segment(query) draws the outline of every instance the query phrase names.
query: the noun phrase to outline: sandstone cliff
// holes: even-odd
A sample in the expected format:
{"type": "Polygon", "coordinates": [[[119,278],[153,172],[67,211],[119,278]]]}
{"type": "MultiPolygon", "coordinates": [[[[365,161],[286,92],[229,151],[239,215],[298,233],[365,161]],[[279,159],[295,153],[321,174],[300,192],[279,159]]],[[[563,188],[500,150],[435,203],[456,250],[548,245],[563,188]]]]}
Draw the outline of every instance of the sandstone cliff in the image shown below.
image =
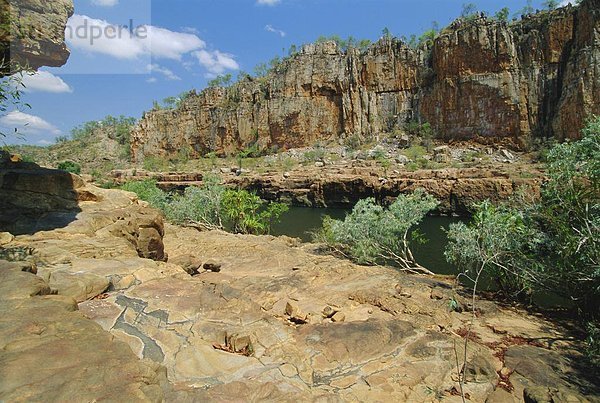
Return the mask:
{"type": "Polygon", "coordinates": [[[208,89],[198,94],[194,93],[173,110],[154,110],[145,114],[133,135],[132,150],[137,161],[148,155],[171,155],[187,147],[197,156],[212,151],[230,153],[255,142],[261,147],[289,148],[314,144],[316,140],[337,139],[352,135],[368,138],[401,128],[410,121],[429,122],[442,139],[481,138],[492,141],[505,140],[521,147],[534,137],[576,138],[587,115],[600,112],[600,81],[599,62],[600,0],[586,0],[578,7],[567,7],[555,11],[526,16],[520,21],[510,24],[483,17],[470,21],[458,20],[442,32],[431,45],[414,49],[395,39],[382,39],[362,53],[355,48],[343,53],[333,42],[304,46],[300,53],[286,60],[265,78],[246,78],[228,88],[208,89]]]}
{"type": "Polygon", "coordinates": [[[0,76],[19,70],[23,67],[28,67],[34,69],[44,66],[58,67],[65,64],[69,56],[69,52],[64,41],[65,28],[67,21],[74,11],[72,0],[20,0],[16,1],[0,0],[0,45],[3,63],[0,72],[0,76]]]}

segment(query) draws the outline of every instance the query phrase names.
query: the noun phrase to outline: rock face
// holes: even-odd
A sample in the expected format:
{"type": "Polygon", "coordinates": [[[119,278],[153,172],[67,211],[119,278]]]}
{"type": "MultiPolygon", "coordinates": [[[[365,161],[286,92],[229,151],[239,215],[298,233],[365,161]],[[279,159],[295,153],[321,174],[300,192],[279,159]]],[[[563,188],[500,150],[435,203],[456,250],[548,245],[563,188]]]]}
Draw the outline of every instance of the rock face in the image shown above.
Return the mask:
{"type": "Polygon", "coordinates": [[[531,137],[576,138],[587,115],[600,112],[600,49],[597,38],[600,27],[600,0],[584,0],[580,6],[527,16],[521,21],[509,24],[485,18],[468,21],[458,20],[440,34],[431,46],[415,50],[396,40],[382,39],[363,53],[355,49],[342,53],[333,42],[306,46],[264,78],[247,78],[229,88],[214,88],[189,96],[174,110],[156,110],[146,113],[133,135],[132,152],[139,161],[147,155],[173,155],[183,149],[194,155],[203,155],[210,151],[228,154],[255,142],[262,148],[288,148],[311,145],[317,140],[342,138],[354,135],[367,139],[397,130],[410,121],[429,122],[442,139],[480,138],[489,141],[508,141],[517,146],[526,144],[531,137]]]}
{"type": "MultiPolygon", "coordinates": [[[[521,188],[526,188],[531,196],[536,197],[539,193],[543,175],[537,171],[522,173],[522,177],[499,166],[491,168],[449,168],[436,170],[404,171],[390,174],[384,179],[382,170],[377,168],[345,166],[341,167],[313,168],[309,167],[284,173],[271,172],[238,176],[230,172],[223,176],[223,183],[228,187],[245,189],[256,192],[262,199],[305,207],[330,207],[351,208],[361,199],[371,197],[383,203],[390,202],[400,194],[411,193],[420,187],[440,201],[439,212],[446,214],[467,214],[474,203],[489,200],[496,202],[506,201],[521,188]]],[[[141,170],[112,171],[113,178],[119,182],[123,182],[150,179],[157,181],[157,185],[167,191],[182,190],[189,186],[201,186],[203,177],[202,173],[153,173],[141,170]]]]}
{"type": "Polygon", "coordinates": [[[464,351],[464,337],[468,337],[465,391],[472,401],[519,401],[524,396],[553,396],[560,401],[594,401],[598,393],[597,379],[581,368],[583,346],[562,327],[515,309],[506,309],[489,302],[478,300],[479,313],[469,337],[466,330],[473,318],[468,309],[457,313],[448,307],[451,300],[466,308],[471,300],[452,288],[450,280],[406,275],[386,267],[362,267],[319,252],[318,247],[287,238],[243,236],[166,225],[164,245],[174,264],[144,259],[120,229],[136,211],[147,209],[130,193],[89,187],[97,201],[78,202],[81,210],[67,226],[8,238],[0,250],[0,259],[9,258],[13,263],[0,262],[0,400],[13,401],[281,401],[459,401],[455,353],[464,351]]]}
{"type": "Polygon", "coordinates": [[[7,75],[22,67],[28,67],[35,70],[42,66],[60,67],[65,64],[69,56],[69,52],[64,42],[65,28],[67,21],[74,11],[72,0],[20,0],[14,1],[0,0],[0,17],[2,21],[2,30],[0,34],[1,40],[0,44],[3,60],[10,63],[3,64],[0,75],[7,75]]]}
{"type": "Polygon", "coordinates": [[[110,193],[85,183],[80,177],[64,171],[41,168],[32,164],[14,163],[6,162],[0,165],[0,232],[5,231],[14,235],[28,234],[62,228],[66,231],[73,230],[69,225],[77,221],[79,225],[75,230],[87,233],[104,232],[128,241],[135,249],[140,257],[156,260],[166,260],[163,243],[164,225],[162,216],[156,211],[137,201],[136,195],[125,192],[114,192],[110,193]],[[82,214],[85,219],[86,226],[82,228],[82,214]]]}

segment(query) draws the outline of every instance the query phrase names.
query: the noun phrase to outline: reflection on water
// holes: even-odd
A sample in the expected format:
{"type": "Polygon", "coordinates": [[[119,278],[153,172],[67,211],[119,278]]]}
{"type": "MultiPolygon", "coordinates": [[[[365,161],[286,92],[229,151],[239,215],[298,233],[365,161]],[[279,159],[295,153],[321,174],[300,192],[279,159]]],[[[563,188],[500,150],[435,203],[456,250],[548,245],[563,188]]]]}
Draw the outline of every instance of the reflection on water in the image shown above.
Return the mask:
{"type": "MultiPolygon", "coordinates": [[[[426,217],[419,228],[429,241],[423,245],[414,245],[412,249],[416,260],[425,267],[438,274],[457,274],[456,269],[446,261],[443,253],[447,243],[446,231],[451,223],[459,222],[465,218],[443,217],[426,217]]],[[[281,222],[275,225],[273,229],[273,235],[285,235],[302,239],[307,242],[311,241],[311,233],[321,228],[324,216],[328,215],[336,219],[343,219],[350,210],[340,209],[315,209],[299,207],[291,207],[289,211],[283,216],[281,222]]]]}

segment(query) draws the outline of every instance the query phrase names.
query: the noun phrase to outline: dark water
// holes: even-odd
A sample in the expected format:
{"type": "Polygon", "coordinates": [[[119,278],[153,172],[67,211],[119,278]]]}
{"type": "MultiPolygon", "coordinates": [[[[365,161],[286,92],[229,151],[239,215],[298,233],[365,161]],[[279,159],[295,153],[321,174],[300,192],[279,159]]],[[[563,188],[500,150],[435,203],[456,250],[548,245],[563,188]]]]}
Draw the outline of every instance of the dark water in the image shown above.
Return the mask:
{"type": "MultiPolygon", "coordinates": [[[[457,269],[445,261],[444,252],[447,242],[446,234],[444,230],[448,229],[450,224],[465,220],[464,218],[444,217],[426,217],[419,228],[428,241],[425,245],[413,245],[412,250],[416,260],[422,265],[437,274],[457,274],[457,269]]],[[[340,209],[316,209],[297,207],[291,207],[289,211],[283,216],[281,222],[273,226],[273,235],[284,235],[299,238],[307,242],[311,241],[311,233],[316,231],[322,226],[323,218],[328,215],[336,219],[343,219],[350,210],[340,209]]]]}

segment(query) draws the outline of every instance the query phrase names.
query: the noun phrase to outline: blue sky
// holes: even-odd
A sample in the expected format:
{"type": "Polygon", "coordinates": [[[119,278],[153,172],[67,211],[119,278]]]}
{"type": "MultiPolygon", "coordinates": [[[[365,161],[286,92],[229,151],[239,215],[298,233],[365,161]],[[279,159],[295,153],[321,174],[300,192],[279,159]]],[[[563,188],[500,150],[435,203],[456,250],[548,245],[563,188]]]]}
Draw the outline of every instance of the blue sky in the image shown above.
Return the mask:
{"type": "MultiPolygon", "coordinates": [[[[191,89],[203,89],[210,78],[222,73],[232,73],[235,77],[240,69],[251,73],[255,65],[286,53],[290,45],[310,42],[322,35],[336,35],[377,40],[385,26],[396,36],[420,34],[436,20],[442,27],[455,19],[461,11],[464,0],[126,0],[75,0],[75,14],[69,25],[74,29],[88,21],[124,25],[133,20],[133,27],[144,25],[153,41],[131,41],[129,35],[115,42],[98,40],[90,47],[89,38],[70,37],[68,43],[72,53],[67,65],[60,68],[44,68],[38,76],[25,78],[28,88],[24,98],[32,107],[0,117],[0,125],[7,133],[18,127],[25,140],[17,141],[33,144],[50,144],[58,135],[68,135],[74,126],[109,115],[125,115],[140,118],[143,112],[151,108],[154,101],[177,95],[191,89]]],[[[479,9],[493,13],[505,5],[513,11],[521,9],[527,0],[473,0],[479,9]]],[[[542,9],[542,0],[533,0],[533,6],[542,9]]]]}

